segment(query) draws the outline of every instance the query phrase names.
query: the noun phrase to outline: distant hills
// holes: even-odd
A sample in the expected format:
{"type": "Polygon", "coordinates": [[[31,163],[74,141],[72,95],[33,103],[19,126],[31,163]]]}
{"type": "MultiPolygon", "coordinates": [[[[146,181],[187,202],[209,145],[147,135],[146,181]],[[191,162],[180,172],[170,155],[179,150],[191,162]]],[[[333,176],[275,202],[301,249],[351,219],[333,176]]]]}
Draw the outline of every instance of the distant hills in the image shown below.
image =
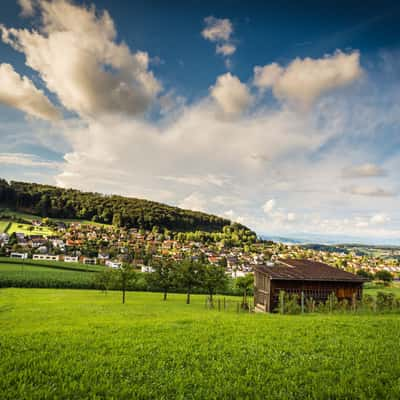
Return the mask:
{"type": "Polygon", "coordinates": [[[392,240],[384,238],[369,238],[343,235],[337,236],[335,235],[321,234],[301,233],[297,234],[293,233],[293,236],[288,237],[284,236],[265,235],[261,235],[261,238],[265,240],[269,240],[286,244],[301,245],[314,245],[312,244],[332,246],[333,245],[356,246],[378,246],[398,247],[400,244],[400,240],[392,240]]]}
{"type": "MultiPolygon", "coordinates": [[[[177,231],[194,231],[198,230],[210,232],[220,232],[224,226],[231,225],[231,221],[227,219],[201,212],[187,210],[151,201],[114,195],[105,195],[98,193],[84,192],[72,189],[65,189],[49,185],[12,181],[8,182],[0,178],[0,205],[10,208],[16,211],[29,213],[44,217],[71,219],[82,219],[119,226],[149,229],[155,227],[177,231]]],[[[235,224],[238,228],[249,230],[244,225],[235,224]]]]}

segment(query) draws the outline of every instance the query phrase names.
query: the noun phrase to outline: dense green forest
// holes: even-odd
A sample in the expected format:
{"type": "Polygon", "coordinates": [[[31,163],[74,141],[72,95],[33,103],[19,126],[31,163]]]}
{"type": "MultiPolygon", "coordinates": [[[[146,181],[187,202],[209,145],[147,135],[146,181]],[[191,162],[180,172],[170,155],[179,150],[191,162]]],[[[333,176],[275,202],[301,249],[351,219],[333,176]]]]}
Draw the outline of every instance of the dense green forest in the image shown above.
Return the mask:
{"type": "Polygon", "coordinates": [[[44,217],[75,219],[82,219],[119,226],[152,229],[155,225],[162,229],[167,229],[175,231],[194,231],[199,230],[213,232],[221,231],[224,226],[230,225],[230,220],[200,212],[186,210],[151,201],[114,195],[104,195],[97,193],[92,193],[40,184],[11,181],[0,179],[0,204],[21,212],[26,212],[44,217]]]}

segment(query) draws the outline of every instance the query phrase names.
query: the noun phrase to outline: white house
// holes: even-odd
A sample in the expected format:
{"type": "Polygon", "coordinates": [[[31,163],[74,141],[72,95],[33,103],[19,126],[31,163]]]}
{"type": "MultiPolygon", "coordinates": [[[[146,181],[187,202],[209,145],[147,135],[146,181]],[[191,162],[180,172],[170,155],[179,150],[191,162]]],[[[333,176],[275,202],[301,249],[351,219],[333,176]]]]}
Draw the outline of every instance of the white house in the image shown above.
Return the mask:
{"type": "Polygon", "coordinates": [[[59,257],[58,255],[40,254],[34,254],[33,256],[33,260],[38,260],[55,261],[59,261],[59,257]]]}
{"type": "Polygon", "coordinates": [[[21,253],[13,252],[10,254],[10,258],[25,259],[29,258],[28,257],[28,253],[21,253]]]}
{"type": "Polygon", "coordinates": [[[106,260],[105,265],[110,267],[113,268],[120,268],[122,267],[122,263],[120,262],[113,261],[109,260],[106,260]]]}
{"type": "Polygon", "coordinates": [[[0,236],[0,242],[2,242],[6,244],[8,244],[9,240],[9,235],[6,233],[1,233],[0,236]]]}
{"type": "Polygon", "coordinates": [[[64,256],[64,262],[69,263],[78,263],[78,256],[64,256]]]}
{"type": "Polygon", "coordinates": [[[150,266],[142,265],[141,268],[141,272],[146,273],[151,273],[155,272],[155,269],[150,266]]]}
{"type": "Polygon", "coordinates": [[[83,260],[83,264],[88,265],[93,265],[97,264],[97,259],[95,258],[90,258],[84,257],[83,260]]]}

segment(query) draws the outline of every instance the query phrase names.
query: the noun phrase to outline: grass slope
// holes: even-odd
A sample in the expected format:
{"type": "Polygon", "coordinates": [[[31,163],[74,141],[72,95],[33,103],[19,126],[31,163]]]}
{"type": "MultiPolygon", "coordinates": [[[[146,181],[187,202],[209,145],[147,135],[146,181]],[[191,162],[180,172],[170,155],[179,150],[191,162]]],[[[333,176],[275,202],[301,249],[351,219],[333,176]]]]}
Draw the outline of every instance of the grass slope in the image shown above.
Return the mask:
{"type": "Polygon", "coordinates": [[[9,221],[5,220],[0,220],[0,233],[5,233],[8,228],[10,224],[9,221]]]}
{"type": "Polygon", "coordinates": [[[16,233],[23,233],[26,235],[30,235],[51,236],[56,236],[59,234],[48,226],[41,226],[39,227],[21,223],[18,223],[9,221],[7,222],[11,222],[11,225],[8,227],[7,232],[10,235],[15,232],[16,233]]]}
{"type": "Polygon", "coordinates": [[[105,295],[95,291],[86,291],[35,289],[2,289],[0,293],[0,399],[96,398],[141,399],[231,399],[235,398],[262,399],[400,399],[400,354],[397,350],[399,342],[400,317],[393,315],[377,315],[369,316],[337,315],[287,316],[210,311],[204,309],[204,296],[193,296],[193,304],[185,305],[183,295],[171,295],[167,302],[161,302],[161,294],[141,293],[128,293],[126,305],[120,304],[120,294],[115,292],[105,295]]]}

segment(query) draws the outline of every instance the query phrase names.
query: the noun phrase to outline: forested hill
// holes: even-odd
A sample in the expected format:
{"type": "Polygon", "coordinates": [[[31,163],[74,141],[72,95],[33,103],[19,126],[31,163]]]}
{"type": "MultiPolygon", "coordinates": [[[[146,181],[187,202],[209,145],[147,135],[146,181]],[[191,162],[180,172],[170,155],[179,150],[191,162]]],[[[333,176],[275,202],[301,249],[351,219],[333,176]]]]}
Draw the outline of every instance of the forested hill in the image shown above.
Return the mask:
{"type": "Polygon", "coordinates": [[[156,226],[162,229],[167,229],[177,231],[194,231],[199,230],[213,232],[221,231],[223,227],[230,224],[230,220],[204,213],[182,209],[151,201],[114,195],[104,195],[97,193],[91,193],[70,189],[64,189],[53,186],[13,181],[9,182],[0,178],[0,205],[8,207],[21,212],[26,212],[44,217],[75,219],[83,219],[120,226],[150,229],[156,226]]]}

